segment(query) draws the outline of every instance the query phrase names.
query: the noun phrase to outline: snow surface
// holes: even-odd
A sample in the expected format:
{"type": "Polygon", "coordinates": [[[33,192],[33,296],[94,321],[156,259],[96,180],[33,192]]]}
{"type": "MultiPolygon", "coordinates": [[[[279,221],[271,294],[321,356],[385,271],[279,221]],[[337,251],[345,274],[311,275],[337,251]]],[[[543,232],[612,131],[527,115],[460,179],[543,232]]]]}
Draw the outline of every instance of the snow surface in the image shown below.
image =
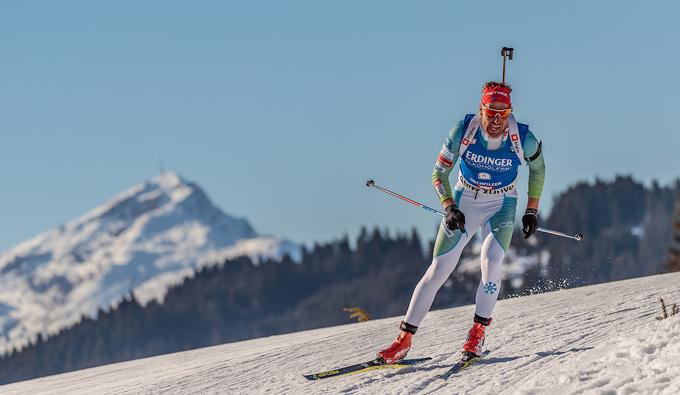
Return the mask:
{"type": "Polygon", "coordinates": [[[186,181],[175,173],[167,172],[131,188],[76,220],[36,237],[0,254],[0,354],[27,343],[40,334],[52,334],[79,321],[82,316],[94,316],[99,309],[108,309],[133,292],[138,301],[145,303],[153,299],[162,299],[168,287],[195,273],[197,268],[242,255],[256,257],[281,257],[285,252],[299,259],[299,247],[293,243],[272,237],[258,236],[247,220],[229,216],[216,207],[196,184],[186,181]]]}
{"type": "Polygon", "coordinates": [[[497,304],[493,324],[488,332],[487,347],[492,351],[488,358],[446,381],[436,378],[458,359],[458,351],[464,341],[474,311],[472,305],[430,312],[416,335],[410,357],[430,356],[434,360],[418,366],[399,370],[377,371],[317,381],[306,381],[302,375],[371,359],[375,351],[393,340],[400,317],[390,318],[246,341],[104,366],[2,386],[0,390],[3,394],[46,393],[92,394],[167,393],[210,393],[233,394],[273,393],[308,394],[346,393],[353,394],[398,393],[550,394],[590,393],[603,394],[676,394],[680,393],[680,315],[659,321],[654,318],[660,315],[659,296],[669,303],[680,303],[680,272],[503,300],[497,304]]]}

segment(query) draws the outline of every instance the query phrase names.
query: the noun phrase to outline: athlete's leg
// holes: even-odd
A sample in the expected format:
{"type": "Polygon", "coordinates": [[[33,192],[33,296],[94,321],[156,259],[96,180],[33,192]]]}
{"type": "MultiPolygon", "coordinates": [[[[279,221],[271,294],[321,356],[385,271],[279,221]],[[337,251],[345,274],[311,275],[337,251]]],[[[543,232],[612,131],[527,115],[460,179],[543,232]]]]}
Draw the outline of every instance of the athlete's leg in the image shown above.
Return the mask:
{"type": "Polygon", "coordinates": [[[480,258],[481,262],[481,279],[476,296],[476,312],[475,321],[487,324],[491,316],[500,291],[502,268],[502,262],[509,247],[514,225],[514,218],[517,198],[504,197],[501,207],[482,228],[482,237],[483,241],[480,258]]]}
{"type": "MultiPolygon", "coordinates": [[[[457,265],[463,249],[467,244],[470,238],[465,235],[461,235],[458,239],[453,249],[441,255],[433,257],[432,262],[427,271],[416,286],[413,293],[404,321],[409,324],[419,326],[424,317],[431,307],[437,292],[448,278],[457,265]]],[[[441,227],[439,233],[443,233],[441,227]]],[[[462,233],[458,231],[455,233],[462,233]]]]}
{"type": "Polygon", "coordinates": [[[457,230],[451,237],[447,236],[443,229],[444,223],[440,224],[439,231],[435,243],[432,262],[427,271],[415,288],[405,317],[404,322],[417,327],[421,322],[431,307],[437,292],[448,278],[457,265],[463,249],[474,235],[484,219],[479,210],[479,202],[474,200],[473,194],[463,194],[462,190],[453,195],[457,205],[465,215],[466,221],[466,235],[457,230]]]}
{"type": "MultiPolygon", "coordinates": [[[[488,234],[483,240],[481,252],[481,280],[476,295],[476,308],[475,312],[476,316],[486,319],[490,318],[500,290],[502,267],[502,262],[505,256],[505,252],[493,236],[494,235],[490,232],[482,232],[488,234]]],[[[488,223],[484,228],[489,228],[488,223]]]]}

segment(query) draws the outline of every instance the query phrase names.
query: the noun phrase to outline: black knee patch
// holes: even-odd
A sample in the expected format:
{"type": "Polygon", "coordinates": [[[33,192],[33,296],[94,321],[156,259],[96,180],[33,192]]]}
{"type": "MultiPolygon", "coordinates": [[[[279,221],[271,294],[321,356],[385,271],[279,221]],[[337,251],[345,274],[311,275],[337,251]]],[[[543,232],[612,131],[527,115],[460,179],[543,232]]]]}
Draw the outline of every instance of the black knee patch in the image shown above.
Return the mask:
{"type": "Polygon", "coordinates": [[[400,325],[400,330],[406,332],[413,334],[415,334],[418,328],[419,327],[410,324],[404,321],[402,321],[400,325]]]}

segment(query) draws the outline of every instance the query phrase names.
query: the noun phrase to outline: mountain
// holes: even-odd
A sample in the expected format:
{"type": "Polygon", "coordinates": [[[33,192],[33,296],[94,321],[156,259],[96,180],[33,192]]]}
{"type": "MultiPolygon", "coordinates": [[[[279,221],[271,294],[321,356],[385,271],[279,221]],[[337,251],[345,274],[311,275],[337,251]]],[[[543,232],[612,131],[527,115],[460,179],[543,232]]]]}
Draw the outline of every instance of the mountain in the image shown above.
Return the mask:
{"type": "Polygon", "coordinates": [[[287,254],[298,260],[301,252],[298,246],[288,241],[272,237],[258,236],[252,226],[244,219],[227,215],[214,205],[199,186],[183,179],[175,173],[165,172],[118,195],[78,219],[40,235],[0,254],[0,354],[25,344],[40,334],[50,334],[77,322],[84,316],[94,316],[98,310],[113,307],[132,292],[140,303],[163,298],[168,287],[193,274],[197,268],[243,255],[255,258],[277,258],[287,254]]]}
{"type": "Polygon", "coordinates": [[[301,375],[373,359],[375,350],[388,344],[394,339],[401,316],[239,342],[114,364],[1,386],[2,394],[50,393],[245,393],[308,394],[344,393],[355,394],[393,393],[497,394],[632,393],[676,394],[680,392],[680,342],[680,314],[660,321],[661,312],[658,298],[663,297],[668,304],[680,303],[679,272],[503,300],[498,302],[485,345],[492,352],[487,358],[447,381],[436,378],[460,357],[459,350],[471,325],[475,307],[471,305],[429,312],[416,335],[409,357],[432,357],[431,361],[415,367],[398,370],[387,369],[316,381],[306,381],[301,375]]]}

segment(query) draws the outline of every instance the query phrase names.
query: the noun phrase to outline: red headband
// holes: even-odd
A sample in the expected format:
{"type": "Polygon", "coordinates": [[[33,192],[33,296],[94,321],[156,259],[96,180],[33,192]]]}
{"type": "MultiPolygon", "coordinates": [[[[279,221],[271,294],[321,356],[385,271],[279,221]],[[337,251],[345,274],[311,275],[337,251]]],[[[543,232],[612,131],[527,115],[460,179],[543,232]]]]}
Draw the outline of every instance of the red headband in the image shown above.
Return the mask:
{"type": "Polygon", "coordinates": [[[499,102],[506,103],[510,107],[512,107],[510,94],[511,92],[511,88],[499,85],[495,85],[493,86],[485,86],[483,90],[481,102],[483,105],[487,105],[492,102],[499,102]]]}

